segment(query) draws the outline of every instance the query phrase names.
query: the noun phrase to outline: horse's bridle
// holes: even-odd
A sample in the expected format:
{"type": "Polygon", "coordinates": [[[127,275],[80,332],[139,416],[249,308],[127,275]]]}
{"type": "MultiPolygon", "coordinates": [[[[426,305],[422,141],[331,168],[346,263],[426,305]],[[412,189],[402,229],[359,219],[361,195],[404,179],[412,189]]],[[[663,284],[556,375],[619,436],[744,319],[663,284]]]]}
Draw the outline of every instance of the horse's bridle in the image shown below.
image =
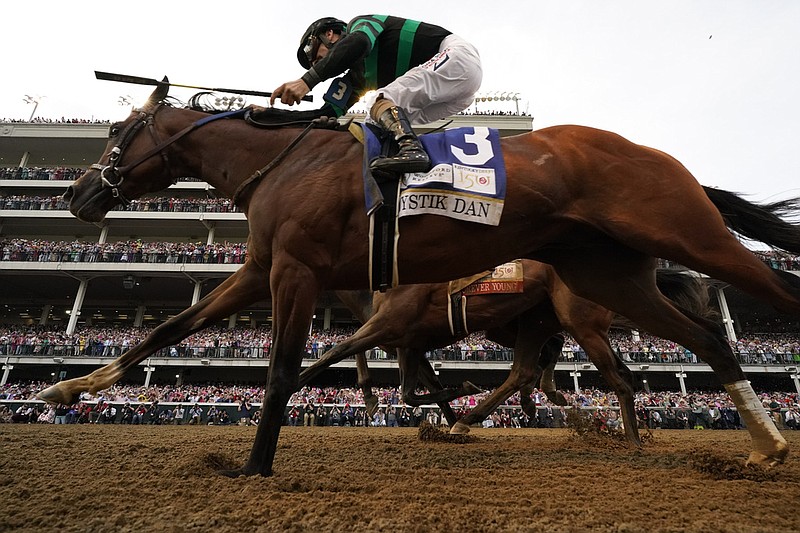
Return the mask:
{"type": "MultiPolygon", "coordinates": [[[[178,138],[169,140],[169,142],[161,142],[154,125],[154,115],[162,104],[158,104],[149,112],[140,111],[136,119],[125,128],[120,135],[120,142],[107,154],[108,164],[104,166],[99,164],[91,164],[90,168],[100,171],[101,186],[110,188],[112,196],[118,200],[123,206],[128,206],[131,202],[120,192],[120,187],[125,178],[124,173],[128,172],[157,153],[161,154],[166,170],[170,169],[168,157],[164,149],[178,138]],[[154,143],[155,147],[129,164],[121,167],[117,166],[124,151],[139,131],[144,125],[147,125],[154,143]]],[[[173,175],[172,180],[173,184],[178,180],[173,175]]]]}
{"type": "Polygon", "coordinates": [[[92,164],[90,168],[100,171],[101,183],[104,188],[109,188],[112,195],[124,206],[130,205],[130,201],[120,192],[120,187],[125,178],[125,174],[157,154],[161,156],[164,165],[170,175],[173,185],[177,180],[177,176],[173,176],[165,149],[192,131],[210,122],[224,118],[233,118],[242,116],[248,109],[242,109],[208,116],[196,121],[177,133],[165,140],[161,141],[154,124],[156,113],[164,103],[157,103],[150,112],[140,111],[137,116],[120,134],[120,142],[107,154],[108,164],[104,166],[100,164],[92,164]],[[139,131],[145,125],[147,126],[155,146],[125,166],[117,166],[122,157],[124,151],[139,131]]]}
{"type": "MultiPolygon", "coordinates": [[[[101,187],[110,189],[111,195],[115,198],[124,206],[128,206],[131,202],[120,192],[120,187],[125,178],[124,173],[128,172],[153,156],[159,153],[163,161],[165,167],[170,174],[173,184],[177,181],[177,177],[172,174],[167,154],[165,149],[192,131],[210,122],[224,118],[238,118],[243,116],[251,110],[247,108],[211,115],[196,121],[177,133],[165,140],[160,140],[154,125],[154,116],[163,103],[157,103],[150,112],[139,111],[138,115],[120,134],[121,141],[107,154],[108,164],[104,166],[100,164],[92,164],[90,168],[100,171],[101,187]],[[123,166],[117,166],[123,152],[141,128],[147,125],[155,146],[131,162],[123,166]],[[116,182],[111,181],[116,178],[116,182]]],[[[257,171],[247,179],[241,183],[232,196],[232,200],[235,205],[244,190],[266,174],[280,162],[313,127],[330,127],[330,120],[319,119],[310,122],[304,130],[279,154],[268,165],[257,171]]]]}

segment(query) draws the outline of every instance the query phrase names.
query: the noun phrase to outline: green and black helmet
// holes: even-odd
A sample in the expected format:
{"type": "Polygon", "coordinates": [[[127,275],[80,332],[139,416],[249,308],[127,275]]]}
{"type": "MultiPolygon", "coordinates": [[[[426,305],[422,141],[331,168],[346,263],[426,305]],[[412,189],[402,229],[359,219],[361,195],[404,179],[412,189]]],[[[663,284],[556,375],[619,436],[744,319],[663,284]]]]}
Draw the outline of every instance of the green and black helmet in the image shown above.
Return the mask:
{"type": "Polygon", "coordinates": [[[330,29],[332,29],[337,33],[345,34],[347,24],[343,21],[332,17],[325,17],[317,20],[310,25],[303,35],[298,49],[297,56],[299,62],[305,69],[310,69],[317,52],[320,44],[324,44],[326,47],[331,48],[333,44],[323,37],[319,37],[330,29]]]}

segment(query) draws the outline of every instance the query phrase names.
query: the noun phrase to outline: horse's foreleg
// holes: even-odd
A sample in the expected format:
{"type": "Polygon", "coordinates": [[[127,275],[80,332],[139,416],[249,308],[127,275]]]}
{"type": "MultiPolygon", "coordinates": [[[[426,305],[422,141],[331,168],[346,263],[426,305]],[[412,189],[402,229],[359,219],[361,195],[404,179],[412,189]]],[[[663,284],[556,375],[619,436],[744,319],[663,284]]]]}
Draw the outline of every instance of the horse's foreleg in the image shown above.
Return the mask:
{"type": "Polygon", "coordinates": [[[516,341],[514,348],[514,359],[510,375],[501,385],[464,417],[451,427],[450,434],[465,434],[469,432],[469,426],[482,421],[499,407],[507,398],[527,384],[531,383],[542,372],[539,363],[540,351],[545,342],[551,335],[560,330],[560,325],[555,321],[555,317],[551,311],[545,320],[541,314],[542,308],[538,307],[528,311],[516,320],[518,329],[516,341]],[[537,326],[531,328],[532,323],[537,326]]]}
{"type": "Polygon", "coordinates": [[[607,334],[614,316],[613,312],[595,303],[577,296],[560,279],[555,281],[551,290],[551,296],[555,311],[562,325],[585,350],[589,358],[597,367],[601,374],[618,396],[626,437],[633,446],[641,446],[634,408],[634,388],[631,372],[619,359],[608,341],[607,334]]]}
{"type": "MultiPolygon", "coordinates": [[[[560,335],[555,335],[546,342],[541,351],[539,366],[543,368],[540,380],[540,388],[545,394],[550,402],[561,407],[567,405],[567,401],[563,394],[558,391],[555,385],[554,371],[560,355],[561,355],[564,342],[564,337],[560,335]]],[[[530,403],[530,390],[528,389],[527,398],[530,403]]],[[[525,405],[521,399],[523,410],[525,410],[525,405]]],[[[521,388],[520,393],[524,393],[521,388]]]]}
{"type": "Polygon", "coordinates": [[[383,328],[383,324],[378,314],[361,326],[353,335],[335,345],[332,349],[325,352],[321,358],[301,373],[299,377],[299,387],[305,386],[312,380],[322,374],[326,369],[352,355],[362,353],[389,340],[383,328]]]}
{"type": "Polygon", "coordinates": [[[403,399],[408,405],[417,406],[429,403],[435,403],[441,406],[446,404],[452,418],[456,416],[449,407],[449,402],[460,397],[472,394],[478,394],[484,391],[467,380],[458,388],[443,388],[426,358],[423,350],[403,348],[398,350],[398,359],[400,363],[403,387],[402,395],[403,399]],[[416,394],[418,379],[424,375],[427,381],[434,389],[425,394],[416,394]],[[434,380],[427,379],[432,375],[434,380]],[[422,368],[423,374],[419,375],[422,368]]]}
{"type": "Polygon", "coordinates": [[[531,395],[534,389],[533,384],[529,383],[521,386],[519,390],[520,396],[520,404],[522,409],[530,418],[534,419],[538,416],[536,404],[532,399],[531,395]]]}
{"type": "Polygon", "coordinates": [[[131,368],[137,365],[157,351],[168,346],[176,344],[190,335],[207,327],[268,295],[267,274],[252,263],[247,261],[240,269],[229,277],[214,290],[196,304],[156,328],[142,341],[111,363],[85,376],[62,381],[40,392],[38,396],[49,403],[71,404],[78,400],[80,393],[86,391],[94,393],[112,385],[117,381],[131,368]]]}
{"type": "MultiPolygon", "coordinates": [[[[430,391],[440,391],[445,389],[439,380],[430,361],[421,354],[418,371],[419,380],[426,389],[430,391]]],[[[457,417],[448,401],[438,402],[437,403],[449,425],[452,426],[457,422],[457,417]]],[[[468,384],[474,387],[471,383],[465,382],[462,388],[466,389],[468,384]]],[[[406,389],[404,384],[403,390],[406,389]]]]}
{"type": "Polygon", "coordinates": [[[245,475],[255,475],[270,476],[277,447],[278,439],[287,404],[291,396],[298,388],[300,369],[316,300],[321,289],[313,273],[304,265],[293,261],[287,264],[274,264],[270,274],[273,306],[273,337],[267,383],[262,410],[262,417],[258,425],[255,438],[249,458],[240,470],[224,472],[228,476],[245,475]]]}
{"type": "Polygon", "coordinates": [[[362,352],[356,354],[356,362],[358,382],[358,386],[362,390],[365,406],[368,414],[371,418],[377,412],[379,405],[379,400],[374,394],[372,388],[372,382],[368,367],[366,353],[362,352]]]}
{"type": "Polygon", "coordinates": [[[591,361],[595,364],[601,374],[617,395],[627,440],[633,445],[639,447],[641,443],[636,420],[634,401],[634,390],[632,374],[628,368],[620,361],[609,343],[604,331],[582,329],[571,332],[579,344],[583,347],[591,361]]]}

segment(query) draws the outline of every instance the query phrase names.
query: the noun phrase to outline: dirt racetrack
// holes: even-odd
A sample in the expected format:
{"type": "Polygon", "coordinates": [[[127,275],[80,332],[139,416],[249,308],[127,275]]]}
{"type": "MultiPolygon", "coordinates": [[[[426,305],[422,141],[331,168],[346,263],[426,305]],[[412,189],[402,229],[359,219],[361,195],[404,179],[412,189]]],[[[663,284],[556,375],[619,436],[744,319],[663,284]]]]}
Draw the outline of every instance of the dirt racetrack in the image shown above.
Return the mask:
{"type": "Polygon", "coordinates": [[[227,478],[215,474],[215,468],[238,466],[246,459],[255,431],[254,427],[75,425],[60,426],[0,424],[0,531],[148,532],[349,531],[423,532],[434,531],[652,532],[673,531],[781,532],[800,531],[800,432],[785,432],[793,451],[786,464],[768,472],[740,468],[750,448],[746,431],[657,431],[641,452],[590,444],[564,429],[473,429],[474,440],[463,444],[421,441],[416,428],[382,428],[286,427],[282,430],[273,478],[227,478]]]}

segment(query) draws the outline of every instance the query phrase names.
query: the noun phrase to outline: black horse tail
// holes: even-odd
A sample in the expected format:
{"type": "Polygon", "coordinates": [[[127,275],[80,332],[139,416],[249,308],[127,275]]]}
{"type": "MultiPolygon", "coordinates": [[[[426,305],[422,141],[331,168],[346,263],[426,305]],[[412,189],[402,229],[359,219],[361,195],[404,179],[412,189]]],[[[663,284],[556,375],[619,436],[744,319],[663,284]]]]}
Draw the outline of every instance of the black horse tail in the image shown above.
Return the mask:
{"type": "Polygon", "coordinates": [[[800,212],[800,197],[766,204],[759,204],[748,201],[735,193],[720,189],[703,186],[707,196],[717,208],[731,231],[747,239],[760,242],[791,253],[800,254],[800,225],[787,222],[781,217],[796,217],[800,212]]]}
{"type": "MultiPolygon", "coordinates": [[[[707,284],[704,279],[686,270],[678,269],[656,269],[656,281],[659,291],[674,303],[678,308],[702,318],[712,321],[718,320],[720,314],[711,304],[711,299],[707,284]]],[[[613,327],[636,328],[636,324],[617,314],[613,320],[613,327]]]]}
{"type": "Polygon", "coordinates": [[[656,274],[656,282],[660,292],[682,309],[689,311],[698,316],[711,320],[717,319],[720,315],[711,304],[711,299],[707,284],[704,279],[686,270],[676,269],[657,269],[656,274]]]}

